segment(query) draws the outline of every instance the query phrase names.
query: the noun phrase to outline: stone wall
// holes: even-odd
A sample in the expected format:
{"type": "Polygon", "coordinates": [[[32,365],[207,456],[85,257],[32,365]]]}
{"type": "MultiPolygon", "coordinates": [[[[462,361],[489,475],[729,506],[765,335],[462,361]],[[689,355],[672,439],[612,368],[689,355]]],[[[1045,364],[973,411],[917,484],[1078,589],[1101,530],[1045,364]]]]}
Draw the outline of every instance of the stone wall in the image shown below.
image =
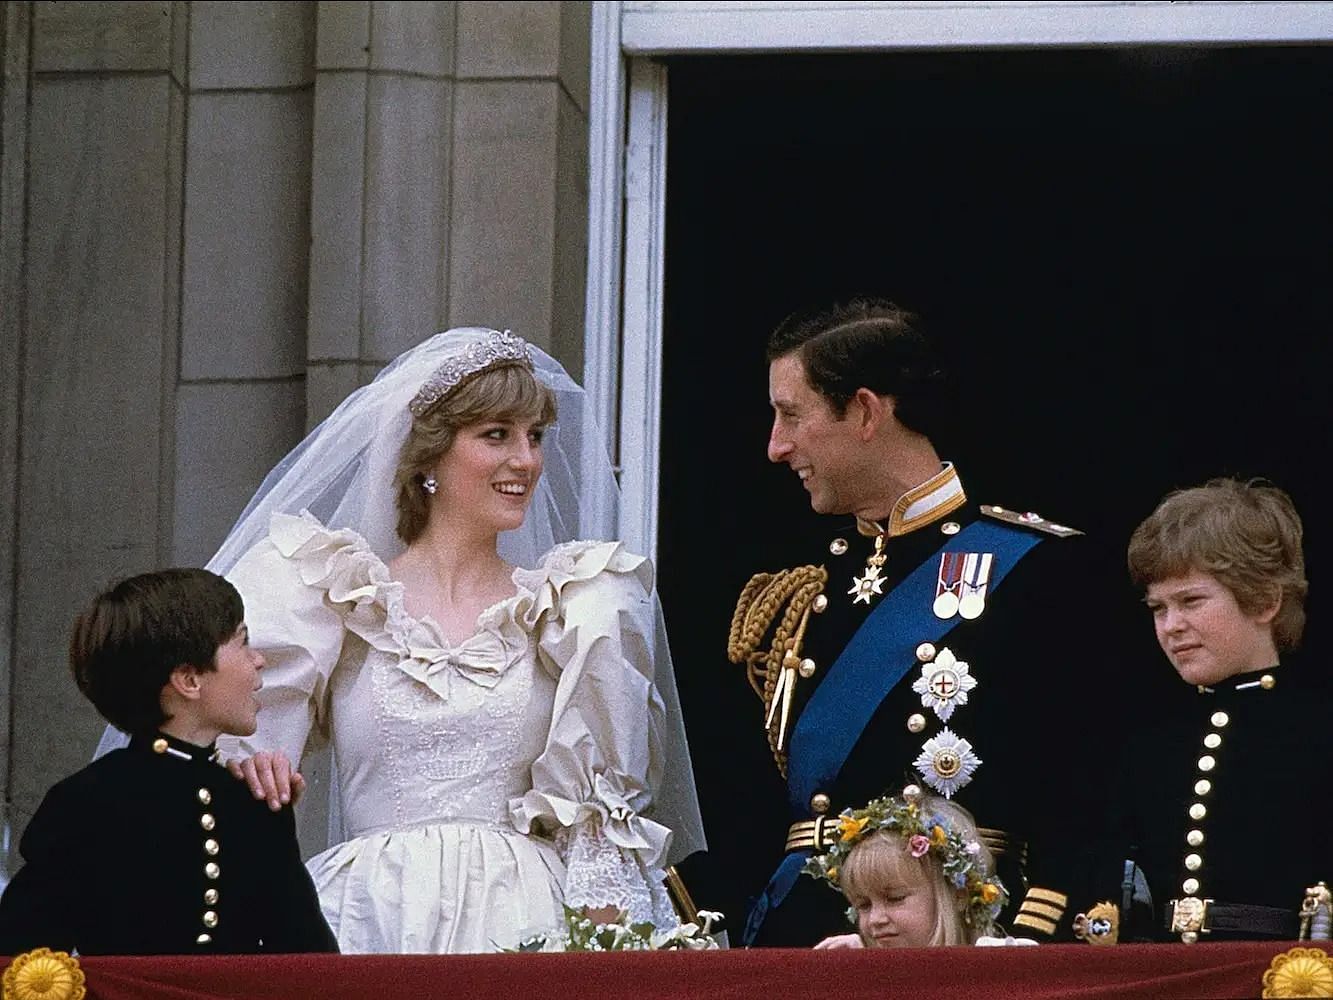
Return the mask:
{"type": "Polygon", "coordinates": [[[11,826],[19,832],[50,783],[87,762],[102,726],[66,675],[65,648],[73,613],[110,579],[161,565],[204,563],[269,467],[346,394],[404,348],[445,327],[473,323],[513,328],[582,370],[590,3],[502,2],[4,3],[0,178],[0,515],[0,695],[12,701],[12,714],[0,713],[0,754],[11,826]]]}

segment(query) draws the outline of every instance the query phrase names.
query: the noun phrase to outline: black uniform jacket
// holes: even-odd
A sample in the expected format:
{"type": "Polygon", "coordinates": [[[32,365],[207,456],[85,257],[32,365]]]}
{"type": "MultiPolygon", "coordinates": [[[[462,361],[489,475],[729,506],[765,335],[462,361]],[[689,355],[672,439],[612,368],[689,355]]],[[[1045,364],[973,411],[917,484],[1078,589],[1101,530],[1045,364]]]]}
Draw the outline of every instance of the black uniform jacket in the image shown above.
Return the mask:
{"type": "MultiPolygon", "coordinates": [[[[1210,928],[1200,939],[1295,938],[1297,915],[1305,890],[1320,881],[1333,882],[1333,729],[1329,722],[1328,684],[1306,672],[1313,664],[1295,656],[1278,667],[1234,677],[1210,690],[1180,686],[1178,699],[1163,707],[1156,722],[1142,727],[1126,750],[1122,790],[1115,798],[1122,809],[1122,858],[1133,858],[1146,877],[1153,908],[1133,906],[1122,917],[1121,940],[1152,939],[1180,941],[1181,933],[1168,930],[1170,902],[1191,897],[1225,907],[1272,907],[1289,911],[1280,927],[1268,918],[1247,917],[1243,909],[1224,915],[1221,923],[1238,926],[1210,928]],[[1272,679],[1269,689],[1261,682],[1265,674],[1272,679]]],[[[1120,864],[1106,871],[1101,899],[1121,903],[1120,864]]]]}
{"type": "MultiPolygon", "coordinates": [[[[899,793],[907,781],[934,792],[913,765],[925,741],[945,728],[968,740],[981,763],[970,781],[952,797],[973,813],[980,827],[1004,831],[1011,843],[996,865],[1012,899],[1002,918],[1017,934],[1064,937],[1069,928],[1064,906],[1071,888],[1067,873],[1088,867],[1074,857],[1077,839],[1063,835],[1071,817],[1082,816],[1095,776],[1076,766],[1074,751],[1088,707],[1086,685],[1096,682],[1106,635],[1097,622],[1099,600],[1092,592],[1094,570],[1086,563],[1086,540],[1030,518],[1021,528],[1044,536],[986,599],[984,612],[974,620],[952,619],[949,633],[934,643],[937,657],[947,648],[978,682],[945,723],[911,686],[922,674],[921,663],[914,664],[879,705],[834,782],[819,790],[829,798],[828,816],[886,793],[899,793]],[[1029,889],[1035,892],[1017,925],[1013,923],[1029,889]]],[[[874,539],[861,534],[853,518],[829,518],[829,528],[812,541],[804,561],[827,568],[826,609],[810,616],[798,656],[814,661],[814,675],[797,681],[791,726],[845,646],[881,597],[857,604],[848,592],[873,553],[874,539]]],[[[846,901],[822,882],[802,875],[780,905],[757,904],[764,912],[755,945],[808,946],[830,934],[846,932],[846,901]]],[[[955,533],[983,516],[971,500],[887,541],[883,573],[886,596],[924,561],[940,562],[937,551],[955,533]]],[[[768,852],[771,872],[784,857],[786,827],[763,832],[756,848],[768,852]]],[[[785,822],[811,819],[817,813],[809,802],[785,822]]],[[[933,588],[919,597],[929,607],[936,593],[933,588]]]]}
{"type": "Polygon", "coordinates": [[[130,746],[110,753],[52,787],[29,824],[20,843],[25,862],[0,898],[0,954],[12,955],[41,946],[84,954],[188,954],[337,951],[337,944],[322,916],[313,884],[299,856],[291,807],[275,813],[210,758],[213,751],[166,736],[135,737],[130,746]]]}

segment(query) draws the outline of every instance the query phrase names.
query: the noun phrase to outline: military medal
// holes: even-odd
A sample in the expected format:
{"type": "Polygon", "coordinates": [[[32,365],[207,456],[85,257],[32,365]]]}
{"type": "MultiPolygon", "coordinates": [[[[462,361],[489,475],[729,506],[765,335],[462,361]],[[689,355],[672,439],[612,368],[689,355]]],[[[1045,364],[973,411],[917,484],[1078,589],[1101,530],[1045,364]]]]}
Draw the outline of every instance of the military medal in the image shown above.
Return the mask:
{"type": "Polygon", "coordinates": [[[847,593],[854,596],[853,604],[863,602],[869,604],[872,596],[882,595],[885,582],[880,575],[882,566],[887,558],[883,551],[886,535],[881,532],[875,539],[874,553],[868,558],[864,574],[853,578],[853,585],[847,593]]]}
{"type": "Polygon", "coordinates": [[[968,693],[976,687],[978,682],[970,673],[969,664],[958,660],[947,647],[940,650],[932,662],[925,663],[921,669],[921,675],[912,683],[913,691],[920,695],[923,707],[932,709],[941,721],[947,722],[957,706],[968,704],[968,693]]]}
{"type": "Polygon", "coordinates": [[[942,554],[937,579],[936,595],[932,608],[936,617],[942,620],[948,620],[958,613],[961,589],[964,557],[962,553],[947,552],[942,554]]]}
{"type": "Polygon", "coordinates": [[[957,611],[960,616],[968,620],[977,619],[982,613],[985,606],[985,598],[993,557],[992,553],[968,553],[964,558],[962,586],[957,611]]]}

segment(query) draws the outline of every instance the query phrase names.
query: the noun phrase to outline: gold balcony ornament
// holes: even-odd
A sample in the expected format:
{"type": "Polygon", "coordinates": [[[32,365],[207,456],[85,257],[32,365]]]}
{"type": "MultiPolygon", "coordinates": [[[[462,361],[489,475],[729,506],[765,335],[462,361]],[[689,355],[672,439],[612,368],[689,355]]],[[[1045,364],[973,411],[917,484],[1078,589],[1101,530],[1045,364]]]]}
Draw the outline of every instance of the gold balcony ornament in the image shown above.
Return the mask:
{"type": "Polygon", "coordinates": [[[13,959],[3,975],[3,1000],[82,1000],[86,997],[85,977],[77,959],[64,952],[43,947],[19,955],[13,959]]]}
{"type": "Polygon", "coordinates": [[[1314,997],[1333,998],[1333,957],[1318,948],[1295,947],[1276,956],[1263,976],[1261,996],[1265,998],[1314,997]]]}

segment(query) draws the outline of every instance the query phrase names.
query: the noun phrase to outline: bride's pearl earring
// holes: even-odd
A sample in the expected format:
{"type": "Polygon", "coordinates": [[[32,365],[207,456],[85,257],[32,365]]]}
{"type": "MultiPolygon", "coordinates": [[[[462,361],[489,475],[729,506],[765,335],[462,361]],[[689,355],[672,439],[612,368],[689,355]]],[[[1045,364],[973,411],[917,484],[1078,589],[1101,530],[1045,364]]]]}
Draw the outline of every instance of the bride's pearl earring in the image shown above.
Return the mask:
{"type": "Polygon", "coordinates": [[[426,493],[432,495],[436,494],[438,487],[438,483],[436,478],[433,473],[429,473],[422,481],[422,487],[426,493]]]}

